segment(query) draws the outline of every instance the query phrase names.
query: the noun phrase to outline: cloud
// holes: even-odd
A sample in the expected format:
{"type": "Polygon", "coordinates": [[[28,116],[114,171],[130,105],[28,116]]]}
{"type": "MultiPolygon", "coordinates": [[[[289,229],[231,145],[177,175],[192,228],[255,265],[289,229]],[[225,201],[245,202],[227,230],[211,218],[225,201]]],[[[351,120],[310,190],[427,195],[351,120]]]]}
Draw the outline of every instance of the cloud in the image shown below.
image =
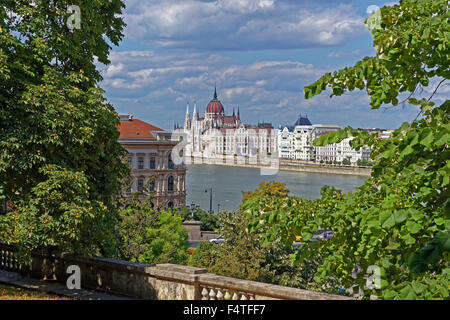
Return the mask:
{"type": "MultiPolygon", "coordinates": [[[[284,125],[293,123],[300,112],[308,113],[313,123],[322,123],[357,126],[394,127],[401,123],[394,116],[384,117],[377,111],[370,110],[368,95],[364,92],[354,92],[330,99],[327,92],[308,100],[303,99],[303,87],[311,83],[323,74],[336,69],[315,66],[297,61],[259,61],[248,64],[235,64],[229,57],[210,53],[157,53],[150,51],[112,52],[110,57],[112,64],[103,71],[104,80],[101,85],[106,89],[106,96],[113,104],[118,112],[130,113],[163,128],[170,129],[175,122],[183,124],[187,101],[192,106],[196,100],[200,115],[204,114],[206,106],[213,96],[214,84],[217,83],[218,95],[228,115],[239,106],[243,122],[254,124],[262,120],[284,125]]],[[[402,119],[414,118],[408,107],[405,111],[388,111],[393,115],[402,115],[402,119]]]]}
{"type": "Polygon", "coordinates": [[[213,1],[189,0],[171,0],[149,1],[144,4],[140,1],[129,0],[127,10],[124,16],[127,25],[125,38],[161,47],[211,51],[218,50],[233,50],[286,49],[319,47],[336,46],[347,42],[366,31],[363,24],[364,18],[358,14],[354,8],[347,4],[335,5],[333,0],[330,5],[326,7],[320,5],[328,2],[318,0],[316,8],[306,5],[304,1],[270,0],[217,0],[213,1]]]}
{"type": "Polygon", "coordinates": [[[328,54],[328,58],[334,59],[338,59],[344,57],[354,56],[358,56],[361,55],[361,51],[360,49],[356,49],[349,52],[342,52],[344,51],[336,52],[331,52],[328,54]]]}
{"type": "Polygon", "coordinates": [[[101,84],[107,95],[119,112],[128,112],[155,117],[163,127],[170,128],[174,119],[183,120],[186,102],[198,102],[199,112],[203,113],[207,103],[211,100],[214,86],[217,82],[219,97],[228,113],[239,106],[243,117],[246,121],[252,123],[268,111],[265,120],[270,119],[270,110],[274,109],[291,111],[299,108],[302,97],[302,86],[312,82],[322,74],[331,70],[295,61],[259,61],[247,65],[236,64],[228,57],[210,53],[183,53],[157,54],[151,51],[128,51],[114,52],[110,56],[111,64],[102,71],[104,79],[101,84]]]}

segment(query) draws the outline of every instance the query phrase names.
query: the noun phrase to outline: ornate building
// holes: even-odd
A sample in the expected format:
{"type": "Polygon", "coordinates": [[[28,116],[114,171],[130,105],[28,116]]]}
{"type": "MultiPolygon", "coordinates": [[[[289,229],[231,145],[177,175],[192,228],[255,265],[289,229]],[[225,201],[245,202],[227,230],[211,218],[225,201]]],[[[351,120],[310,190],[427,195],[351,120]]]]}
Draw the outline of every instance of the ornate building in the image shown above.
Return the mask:
{"type": "Polygon", "coordinates": [[[176,128],[178,132],[184,134],[186,140],[185,143],[186,156],[202,157],[207,158],[221,158],[224,156],[240,156],[248,158],[262,158],[272,154],[276,155],[278,151],[277,137],[275,131],[270,123],[260,123],[256,126],[246,125],[241,121],[239,107],[236,114],[234,108],[232,115],[227,116],[222,103],[218,100],[217,91],[215,88],[213,99],[209,103],[206,108],[204,117],[200,117],[197,111],[197,105],[194,104],[193,114],[191,118],[188,104],[183,128],[176,128]]]}
{"type": "Polygon", "coordinates": [[[186,169],[183,163],[175,164],[172,158],[172,150],[180,142],[172,139],[172,132],[166,131],[138,119],[133,119],[132,115],[120,115],[120,121],[119,130],[120,134],[119,141],[128,152],[127,160],[131,170],[131,175],[127,185],[131,183],[131,188],[126,192],[129,193],[138,191],[146,195],[152,194],[153,198],[153,205],[168,208],[177,208],[185,205],[186,200],[185,181],[186,169]]]}
{"type": "Polygon", "coordinates": [[[371,151],[370,149],[364,147],[357,151],[350,146],[350,142],[353,138],[352,137],[345,139],[339,143],[336,143],[324,146],[315,147],[312,142],[317,138],[332,131],[336,131],[342,127],[335,125],[312,124],[306,116],[300,115],[298,119],[293,126],[280,127],[278,134],[278,141],[281,158],[285,158],[308,161],[334,161],[341,162],[347,159],[350,163],[355,164],[360,160],[369,160],[371,151]]]}

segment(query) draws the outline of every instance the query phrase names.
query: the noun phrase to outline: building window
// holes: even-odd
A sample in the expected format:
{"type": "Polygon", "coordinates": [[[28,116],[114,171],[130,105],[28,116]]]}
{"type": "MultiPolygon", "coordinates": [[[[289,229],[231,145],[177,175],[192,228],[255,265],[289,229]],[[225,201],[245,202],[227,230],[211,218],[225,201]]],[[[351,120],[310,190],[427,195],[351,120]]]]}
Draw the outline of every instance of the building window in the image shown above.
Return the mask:
{"type": "Polygon", "coordinates": [[[150,169],[156,169],[156,158],[154,157],[150,157],[150,169]]]}
{"type": "Polygon", "coordinates": [[[152,193],[155,189],[155,180],[151,180],[150,185],[150,190],[152,193]]]}
{"type": "Polygon", "coordinates": [[[174,169],[174,164],[172,160],[171,154],[169,154],[168,159],[168,165],[169,169],[174,169]]]}
{"type": "Polygon", "coordinates": [[[133,167],[133,159],[132,157],[128,157],[127,162],[129,168],[132,169],[133,167]]]}
{"type": "Polygon", "coordinates": [[[168,179],[168,191],[174,191],[174,180],[173,176],[170,176],[168,179]]]}
{"type": "Polygon", "coordinates": [[[174,205],[172,201],[169,201],[167,206],[168,206],[169,209],[173,209],[174,205]]]}
{"type": "Polygon", "coordinates": [[[144,180],[142,179],[138,179],[138,192],[141,192],[142,194],[143,190],[144,180]]]}
{"type": "Polygon", "coordinates": [[[138,157],[138,169],[144,169],[144,157],[138,157]]]}

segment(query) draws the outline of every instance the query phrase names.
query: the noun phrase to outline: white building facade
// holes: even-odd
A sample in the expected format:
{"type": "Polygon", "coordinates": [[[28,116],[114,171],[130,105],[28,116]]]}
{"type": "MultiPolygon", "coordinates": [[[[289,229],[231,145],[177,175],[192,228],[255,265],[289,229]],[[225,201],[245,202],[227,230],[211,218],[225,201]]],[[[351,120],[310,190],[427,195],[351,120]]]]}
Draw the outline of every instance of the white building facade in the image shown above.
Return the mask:
{"type": "Polygon", "coordinates": [[[280,127],[278,131],[278,138],[279,154],[280,158],[308,161],[323,162],[332,161],[341,162],[347,159],[351,164],[355,164],[360,160],[369,160],[371,150],[364,147],[357,151],[350,146],[350,142],[353,138],[352,137],[345,139],[339,143],[332,144],[324,146],[316,147],[313,144],[314,140],[321,136],[340,129],[342,127],[335,125],[312,124],[307,117],[300,115],[298,119],[293,126],[280,127]]]}
{"type": "Polygon", "coordinates": [[[225,156],[251,158],[258,160],[273,155],[278,157],[278,140],[276,132],[270,123],[260,123],[255,126],[247,125],[241,122],[239,108],[236,115],[234,109],[232,115],[226,116],[222,103],[217,99],[217,91],[215,90],[213,99],[209,103],[206,108],[204,117],[200,117],[197,111],[197,105],[194,104],[193,114],[191,118],[188,104],[185,117],[184,128],[175,127],[175,132],[182,134],[185,140],[184,145],[185,156],[188,156],[211,159],[219,159],[225,156]]]}

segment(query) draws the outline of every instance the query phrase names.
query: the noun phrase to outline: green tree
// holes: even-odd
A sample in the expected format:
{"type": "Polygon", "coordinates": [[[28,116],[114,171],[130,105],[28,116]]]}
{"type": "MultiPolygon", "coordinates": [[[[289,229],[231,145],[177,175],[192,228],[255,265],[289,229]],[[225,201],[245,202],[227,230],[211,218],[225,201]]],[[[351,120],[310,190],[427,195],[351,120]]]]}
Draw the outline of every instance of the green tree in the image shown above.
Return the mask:
{"type": "Polygon", "coordinates": [[[192,212],[185,207],[180,208],[180,213],[184,220],[189,220],[194,219],[194,220],[202,222],[201,226],[201,230],[204,231],[213,231],[217,229],[219,225],[218,224],[218,217],[217,215],[213,213],[209,213],[199,208],[198,209],[194,209],[193,216],[192,218],[192,212]]]}
{"type": "Polygon", "coordinates": [[[338,284],[347,288],[355,284],[364,291],[364,298],[375,295],[383,299],[448,299],[450,280],[449,256],[450,244],[450,207],[449,192],[450,160],[449,141],[450,135],[449,112],[450,104],[447,100],[437,106],[433,100],[435,94],[450,75],[449,65],[450,53],[449,47],[450,33],[448,0],[403,0],[400,4],[381,9],[381,23],[372,30],[377,54],[373,57],[367,57],[350,67],[325,75],[313,84],[305,88],[305,97],[310,98],[331,87],[333,97],[355,89],[366,89],[371,99],[371,108],[378,109],[384,104],[400,105],[399,94],[405,93],[407,103],[420,107],[417,118],[394,131],[390,140],[381,140],[378,135],[350,128],[331,133],[316,140],[315,145],[325,145],[341,141],[351,135],[355,137],[351,144],[356,150],[365,145],[372,147],[373,172],[371,177],[356,192],[346,194],[328,187],[323,188],[321,198],[313,201],[292,198],[280,200],[276,206],[270,201],[270,210],[265,209],[267,200],[261,199],[246,203],[246,215],[254,217],[251,230],[262,228],[259,221],[264,221],[264,227],[271,226],[264,239],[269,242],[281,234],[284,239],[292,239],[299,231],[306,242],[319,227],[335,230],[335,236],[330,240],[307,243],[296,256],[298,261],[319,254],[323,257],[315,279],[319,283],[325,283],[331,279],[337,280],[338,284]],[[381,279],[372,286],[367,286],[363,274],[377,266],[381,279]],[[438,82],[424,98],[419,96],[429,84],[431,79],[438,82]],[[365,271],[354,279],[350,276],[358,265],[365,271]]]}
{"type": "MultiPolygon", "coordinates": [[[[137,192],[129,196],[120,196],[117,200],[119,215],[118,223],[116,226],[116,232],[118,252],[116,257],[123,260],[148,264],[167,263],[183,264],[187,263],[188,255],[188,236],[187,231],[182,224],[183,220],[181,215],[153,207],[152,202],[152,195],[145,195],[142,193],[137,192]]],[[[122,190],[126,190],[129,186],[125,186],[122,190]]],[[[149,184],[144,187],[145,191],[149,184]]]]}
{"type": "MultiPolygon", "coordinates": [[[[293,241],[283,243],[279,238],[267,245],[261,245],[261,237],[265,230],[254,233],[248,232],[247,227],[250,221],[240,212],[231,213],[224,211],[219,214],[220,233],[226,241],[218,244],[210,243],[203,243],[195,249],[189,260],[190,265],[206,268],[209,272],[226,276],[300,288],[317,288],[311,285],[318,265],[317,261],[318,257],[314,259],[307,259],[300,264],[295,265],[290,258],[295,251],[293,247],[293,241]]],[[[278,199],[286,198],[289,191],[284,184],[275,182],[261,183],[259,188],[253,191],[244,192],[244,201],[254,201],[260,197],[276,203],[278,199]]]]}
{"type": "Polygon", "coordinates": [[[108,64],[109,43],[117,45],[121,39],[124,24],[120,15],[124,4],[121,0],[87,2],[78,0],[62,1],[41,0],[33,1],[3,0],[0,8],[0,201],[9,200],[13,206],[12,212],[0,217],[0,238],[4,241],[15,242],[28,252],[40,246],[53,245],[63,250],[87,254],[100,254],[113,249],[115,216],[112,198],[120,186],[120,178],[129,173],[122,161],[125,151],[117,142],[118,134],[116,127],[119,121],[118,117],[112,106],[107,103],[97,83],[102,79],[95,65],[95,56],[102,64],[108,64]],[[69,29],[66,23],[71,14],[67,12],[68,5],[79,5],[82,16],[81,29],[69,29]]]}

